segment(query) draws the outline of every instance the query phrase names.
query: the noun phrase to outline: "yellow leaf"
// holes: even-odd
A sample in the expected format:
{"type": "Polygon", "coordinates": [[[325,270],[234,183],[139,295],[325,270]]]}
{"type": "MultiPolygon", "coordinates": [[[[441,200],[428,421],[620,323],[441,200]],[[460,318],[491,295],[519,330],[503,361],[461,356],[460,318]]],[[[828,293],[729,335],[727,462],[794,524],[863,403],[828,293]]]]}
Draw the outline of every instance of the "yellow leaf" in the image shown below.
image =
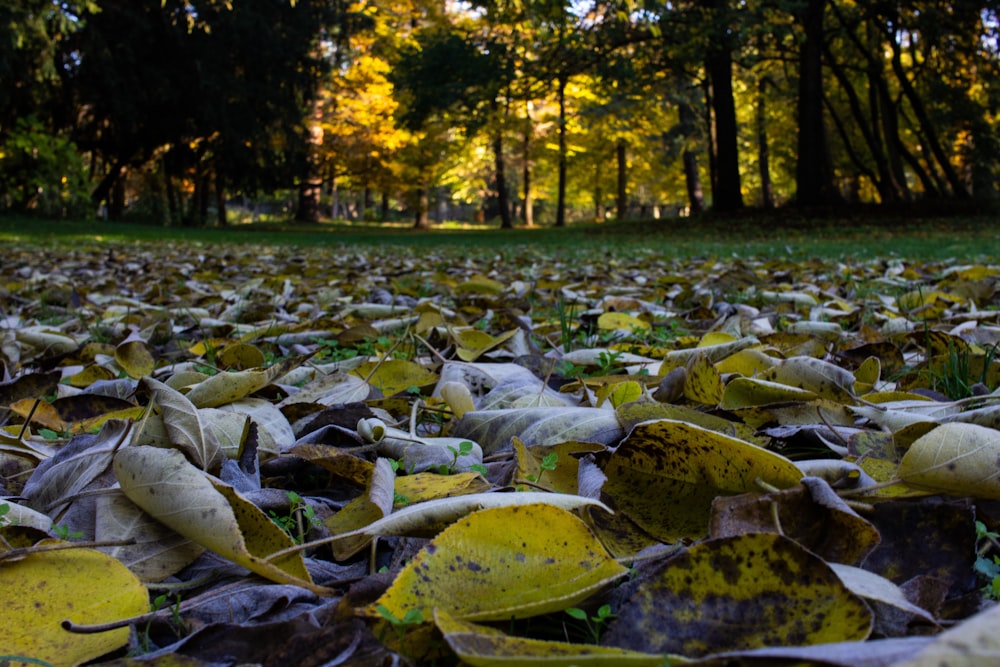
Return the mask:
{"type": "Polygon", "coordinates": [[[189,353],[197,357],[203,357],[220,349],[230,343],[230,340],[225,338],[215,338],[213,339],[204,339],[190,346],[187,350],[189,353]]]}
{"type": "Polygon", "coordinates": [[[386,396],[391,396],[406,391],[412,387],[427,387],[437,382],[438,376],[417,363],[405,360],[390,359],[379,362],[367,362],[352,370],[351,374],[366,380],[372,385],[376,387],[386,396]]]}
{"type": "Polygon", "coordinates": [[[621,312],[605,312],[598,317],[597,324],[598,328],[604,330],[622,330],[626,331],[639,330],[646,330],[650,328],[649,323],[637,317],[621,312]]]}
{"type": "Polygon", "coordinates": [[[115,360],[130,377],[137,379],[152,374],[155,364],[153,357],[145,342],[138,338],[131,336],[115,347],[115,360]]]}
{"type": "Polygon", "coordinates": [[[715,497],[759,490],[757,479],[779,488],[786,488],[797,484],[802,476],[797,467],[785,458],[749,443],[681,421],[662,420],[639,423],[602,466],[607,479],[601,492],[613,508],[624,513],[653,536],[667,542],[685,537],[700,537],[707,534],[711,504],[715,497]]]}
{"type": "Polygon", "coordinates": [[[71,633],[60,627],[63,620],[85,625],[107,623],[143,614],[149,610],[149,593],[136,576],[117,560],[98,551],[81,548],[31,553],[20,559],[0,563],[0,603],[4,621],[0,645],[4,654],[0,661],[13,655],[26,656],[55,665],[75,665],[97,658],[127,644],[130,631],[128,627],[92,634],[71,633]]]}
{"type": "Polygon", "coordinates": [[[610,382],[600,386],[596,392],[597,402],[597,406],[601,406],[606,400],[609,401],[612,407],[616,408],[624,404],[638,400],[645,395],[644,386],[638,382],[631,380],[610,382]]]}
{"type": "Polygon", "coordinates": [[[655,667],[664,665],[664,656],[597,646],[507,636],[497,629],[468,622],[457,618],[440,609],[434,611],[434,621],[447,643],[463,662],[474,667],[498,667],[515,664],[521,667],[571,667],[576,664],[585,667],[655,667]]]}
{"type": "Polygon", "coordinates": [[[395,478],[394,490],[397,498],[406,498],[406,504],[419,503],[441,498],[481,493],[487,492],[492,486],[477,472],[460,472],[448,475],[425,472],[411,475],[399,476],[395,478]]]}
{"type": "Polygon", "coordinates": [[[717,362],[716,367],[721,374],[737,373],[746,377],[753,377],[776,364],[778,360],[758,348],[748,348],[737,352],[717,362]]]}
{"type": "Polygon", "coordinates": [[[697,347],[700,348],[709,347],[732,343],[738,340],[736,337],[731,334],[723,332],[708,332],[699,341],[697,347]]]}
{"type": "Polygon", "coordinates": [[[697,356],[687,365],[687,378],[683,388],[685,397],[694,402],[712,406],[718,405],[722,398],[724,391],[724,387],[721,375],[714,365],[710,362],[707,356],[697,356]]]}
{"type": "Polygon", "coordinates": [[[318,466],[331,473],[340,479],[345,480],[358,486],[364,486],[368,484],[373,471],[373,464],[367,460],[346,452],[339,448],[327,445],[304,444],[293,447],[288,453],[306,460],[318,466]]]}
{"type": "Polygon", "coordinates": [[[859,395],[866,394],[874,389],[881,376],[881,363],[877,357],[872,356],[865,359],[855,372],[854,394],[859,395]]]}
{"type": "Polygon", "coordinates": [[[460,618],[472,620],[504,620],[528,617],[561,610],[579,603],[604,586],[626,574],[628,570],[611,558],[583,521],[568,511],[546,504],[534,504],[482,510],[469,515],[444,530],[405,566],[386,593],[363,611],[365,615],[377,617],[376,607],[383,605],[397,618],[403,618],[410,610],[420,610],[426,619],[435,607],[460,618]]]}
{"type": "Polygon", "coordinates": [[[720,406],[724,409],[731,410],[740,408],[760,406],[780,403],[809,401],[817,398],[816,394],[809,390],[796,388],[782,383],[762,380],[754,378],[738,377],[726,384],[720,406]]]}
{"type": "Polygon", "coordinates": [[[606,645],[653,653],[669,652],[694,657],[721,651],[749,649],[766,646],[797,646],[844,641],[863,641],[872,629],[872,615],[864,601],[849,591],[834,572],[822,559],[780,534],[754,533],[705,541],[669,561],[658,574],[638,586],[636,593],[624,604],[605,638],[606,645]]]}
{"type": "Polygon", "coordinates": [[[536,482],[559,493],[578,494],[579,458],[573,454],[601,452],[606,449],[603,445],[576,441],[569,441],[552,445],[538,445],[527,448],[518,437],[512,437],[512,443],[516,456],[518,478],[536,482]],[[554,454],[554,467],[546,466],[550,469],[542,470],[542,462],[554,454]]]}
{"type": "Polygon", "coordinates": [[[8,405],[10,411],[26,419],[31,415],[31,423],[58,432],[66,431],[70,425],[60,416],[58,411],[51,403],[33,398],[25,398],[8,405]]]}
{"type": "Polygon", "coordinates": [[[898,474],[907,484],[921,489],[961,496],[995,500],[1000,499],[1000,431],[974,424],[962,423],[946,423],[937,427],[914,441],[900,462],[898,474]]]}
{"type": "Polygon", "coordinates": [[[244,370],[263,366],[266,362],[264,354],[257,346],[243,342],[236,342],[227,345],[219,352],[216,362],[221,368],[240,370],[244,370]]]}
{"type": "Polygon", "coordinates": [[[90,364],[78,372],[66,378],[66,383],[74,387],[85,388],[98,381],[110,380],[114,378],[115,374],[108,368],[94,364],[90,364]]]}
{"type": "Polygon", "coordinates": [[[186,395],[187,399],[197,407],[217,407],[243,398],[263,388],[273,381],[301,364],[304,358],[288,358],[264,369],[254,369],[237,372],[220,373],[195,384],[186,395]]]}
{"type": "Polygon", "coordinates": [[[456,354],[464,361],[470,362],[474,361],[487,352],[503,344],[517,333],[517,329],[510,330],[495,337],[486,332],[475,329],[463,329],[450,331],[457,347],[456,354]]]}
{"type": "Polygon", "coordinates": [[[344,560],[358,553],[372,541],[372,535],[356,532],[383,518],[392,511],[394,497],[393,493],[395,474],[388,459],[380,458],[376,462],[365,493],[352,500],[334,515],[325,521],[326,527],[334,534],[352,533],[332,543],[335,560],[344,560]]]}

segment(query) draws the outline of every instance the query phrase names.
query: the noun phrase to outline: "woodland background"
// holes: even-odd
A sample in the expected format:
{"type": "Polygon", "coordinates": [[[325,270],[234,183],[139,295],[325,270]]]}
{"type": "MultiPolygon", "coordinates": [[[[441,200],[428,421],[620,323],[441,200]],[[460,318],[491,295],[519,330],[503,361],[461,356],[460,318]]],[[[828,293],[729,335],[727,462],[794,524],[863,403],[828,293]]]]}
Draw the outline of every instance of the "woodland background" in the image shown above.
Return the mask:
{"type": "Polygon", "coordinates": [[[258,218],[407,220],[422,228],[447,218],[499,222],[501,227],[604,219],[649,218],[794,205],[808,211],[867,204],[906,210],[988,210],[1000,187],[997,2],[767,0],[685,2],[524,0],[427,1],[416,0],[7,0],[0,13],[0,210],[49,216],[129,218],[171,225],[222,225],[258,218]]]}

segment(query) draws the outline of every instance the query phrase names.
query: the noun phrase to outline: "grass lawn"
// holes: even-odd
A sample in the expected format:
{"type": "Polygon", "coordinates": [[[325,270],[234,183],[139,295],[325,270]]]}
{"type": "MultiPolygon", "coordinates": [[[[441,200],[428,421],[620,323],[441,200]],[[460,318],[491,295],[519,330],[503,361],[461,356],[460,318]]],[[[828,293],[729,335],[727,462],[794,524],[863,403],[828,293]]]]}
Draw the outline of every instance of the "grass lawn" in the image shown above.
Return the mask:
{"type": "Polygon", "coordinates": [[[17,217],[0,217],[0,243],[43,245],[67,244],[85,247],[90,244],[175,241],[312,246],[341,245],[356,247],[403,246],[414,248],[497,250],[529,246],[544,252],[593,255],[599,253],[627,256],[635,252],[659,254],[668,257],[705,256],[779,256],[792,259],[815,257],[850,259],[897,256],[915,260],[987,261],[1000,255],[1000,229],[994,216],[931,218],[892,217],[861,219],[784,217],[747,217],[739,219],[671,219],[572,225],[563,229],[544,227],[501,230],[494,227],[469,228],[445,227],[420,232],[401,225],[293,224],[246,224],[223,229],[198,229],[100,221],[64,221],[17,217]]]}

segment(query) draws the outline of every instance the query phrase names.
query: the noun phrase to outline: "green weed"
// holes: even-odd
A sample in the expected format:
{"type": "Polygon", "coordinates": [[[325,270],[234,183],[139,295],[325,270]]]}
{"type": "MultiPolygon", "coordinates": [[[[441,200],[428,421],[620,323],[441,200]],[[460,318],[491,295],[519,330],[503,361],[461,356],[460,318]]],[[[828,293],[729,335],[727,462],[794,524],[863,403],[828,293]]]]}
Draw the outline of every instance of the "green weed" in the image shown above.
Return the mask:
{"type": "Polygon", "coordinates": [[[970,397],[976,394],[976,385],[986,386],[990,391],[994,388],[987,386],[989,370],[997,352],[997,344],[987,349],[982,361],[982,369],[977,374],[973,368],[979,364],[973,364],[974,355],[966,348],[956,345],[949,341],[948,346],[948,353],[943,366],[940,370],[932,370],[928,369],[924,372],[929,376],[931,388],[944,394],[953,400],[957,400],[970,397]]]}
{"type": "Polygon", "coordinates": [[[385,631],[388,627],[392,628],[396,636],[396,639],[400,647],[405,646],[404,641],[407,632],[414,628],[423,624],[424,620],[421,609],[411,609],[406,612],[402,618],[397,617],[383,604],[376,605],[376,611],[387,623],[380,634],[379,641],[384,641],[385,637],[385,631]]]}
{"type": "Polygon", "coordinates": [[[83,533],[80,531],[71,531],[69,527],[65,525],[58,525],[51,528],[52,532],[60,539],[66,541],[73,539],[78,539],[83,537],[83,533]]]}
{"type": "Polygon", "coordinates": [[[975,571],[983,577],[987,583],[982,589],[984,596],[993,600],[1000,600],[1000,556],[995,553],[990,558],[986,555],[991,551],[1000,552],[1000,543],[998,539],[1000,535],[993,531],[988,531],[984,523],[980,521],[975,522],[977,534],[977,557],[974,567],[975,571]]]}
{"type": "Polygon", "coordinates": [[[541,483],[541,479],[545,472],[555,471],[558,463],[558,454],[555,452],[550,452],[544,456],[540,464],[540,471],[538,475],[529,475],[527,479],[534,483],[541,483]]]}
{"type": "Polygon", "coordinates": [[[565,613],[575,619],[584,623],[592,641],[595,644],[599,644],[604,628],[609,621],[615,618],[616,614],[612,613],[610,605],[606,604],[598,608],[595,615],[591,616],[587,612],[580,608],[572,607],[565,609],[565,613]]]}
{"type": "Polygon", "coordinates": [[[321,526],[322,522],[316,517],[314,508],[307,503],[301,496],[293,491],[286,491],[290,505],[288,513],[282,516],[273,511],[269,513],[272,521],[291,537],[296,544],[300,544],[304,542],[308,533],[312,528],[321,526]]]}

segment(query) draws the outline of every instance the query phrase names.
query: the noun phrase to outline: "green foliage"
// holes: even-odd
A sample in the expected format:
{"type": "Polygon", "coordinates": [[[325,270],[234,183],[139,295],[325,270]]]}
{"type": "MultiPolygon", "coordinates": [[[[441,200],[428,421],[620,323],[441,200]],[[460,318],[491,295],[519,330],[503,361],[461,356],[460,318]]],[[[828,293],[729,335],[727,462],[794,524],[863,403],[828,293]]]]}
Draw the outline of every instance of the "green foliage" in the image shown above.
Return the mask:
{"type": "Polygon", "coordinates": [[[73,142],[46,129],[38,118],[33,115],[18,119],[13,129],[0,144],[0,192],[6,193],[6,198],[0,196],[0,208],[9,208],[19,212],[33,212],[54,217],[77,217],[87,215],[89,203],[87,172],[73,142]]]}
{"type": "Polygon", "coordinates": [[[976,521],[977,542],[978,546],[977,557],[974,567],[977,573],[987,581],[983,589],[983,595],[992,600],[1000,600],[1000,544],[998,540],[1000,536],[994,531],[989,531],[984,523],[980,521],[976,521]],[[991,557],[986,557],[990,551],[994,552],[991,557]]]}
{"type": "Polygon", "coordinates": [[[455,468],[458,460],[461,456],[466,456],[471,453],[474,447],[473,443],[468,441],[464,441],[460,443],[458,448],[448,445],[448,449],[452,454],[453,458],[450,464],[439,466],[437,472],[443,475],[451,474],[455,472],[455,468]]]}
{"type": "Polygon", "coordinates": [[[939,391],[953,400],[957,400],[974,396],[976,385],[985,386],[987,390],[993,389],[986,385],[990,366],[995,358],[998,346],[994,345],[987,350],[982,361],[982,371],[978,374],[974,373],[972,367],[972,353],[968,348],[958,346],[949,341],[948,346],[948,353],[941,371],[926,371],[930,375],[931,385],[934,390],[939,391]]]}
{"type": "Polygon", "coordinates": [[[290,506],[288,513],[284,515],[279,515],[273,511],[269,513],[272,521],[288,534],[298,544],[304,543],[308,533],[312,528],[322,526],[322,522],[315,514],[314,508],[305,501],[300,495],[293,491],[286,491],[290,506]]]}
{"type": "Polygon", "coordinates": [[[51,530],[60,539],[65,541],[67,540],[83,538],[83,533],[80,531],[72,531],[69,527],[64,524],[54,525],[51,530]]]}
{"type": "Polygon", "coordinates": [[[612,612],[610,604],[604,604],[598,608],[594,615],[590,615],[583,609],[572,607],[565,609],[565,613],[578,621],[582,621],[585,625],[590,638],[594,644],[600,644],[601,635],[607,623],[617,615],[612,612]]]}

